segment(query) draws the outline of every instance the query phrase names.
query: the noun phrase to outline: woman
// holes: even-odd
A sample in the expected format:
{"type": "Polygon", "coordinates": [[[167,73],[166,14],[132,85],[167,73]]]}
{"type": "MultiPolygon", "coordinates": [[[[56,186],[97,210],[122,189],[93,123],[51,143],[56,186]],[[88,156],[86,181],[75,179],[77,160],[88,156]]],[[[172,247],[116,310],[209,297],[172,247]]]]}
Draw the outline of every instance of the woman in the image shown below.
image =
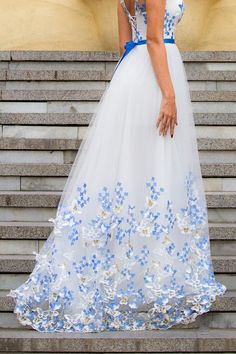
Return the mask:
{"type": "Polygon", "coordinates": [[[20,322],[43,332],[64,332],[69,331],[92,332],[120,330],[166,329],[178,324],[192,322],[199,315],[209,310],[217,295],[222,295],[227,288],[215,280],[210,253],[206,203],[203,188],[188,85],[181,57],[175,42],[175,29],[184,12],[184,0],[120,0],[118,4],[119,31],[121,56],[110,84],[106,90],[90,125],[88,133],[79,150],[63,192],[55,219],[48,219],[54,223],[53,230],[36,258],[36,264],[27,281],[19,287],[8,294],[16,300],[15,312],[20,322]]]}

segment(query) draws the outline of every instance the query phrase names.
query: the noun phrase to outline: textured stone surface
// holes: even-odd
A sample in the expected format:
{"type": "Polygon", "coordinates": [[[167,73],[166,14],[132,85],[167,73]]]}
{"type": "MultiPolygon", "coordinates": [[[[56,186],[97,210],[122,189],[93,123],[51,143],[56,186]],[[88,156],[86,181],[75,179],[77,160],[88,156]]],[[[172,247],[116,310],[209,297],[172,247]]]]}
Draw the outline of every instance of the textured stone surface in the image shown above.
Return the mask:
{"type": "Polygon", "coordinates": [[[52,126],[61,125],[65,126],[70,125],[85,125],[89,124],[92,117],[92,113],[0,113],[0,124],[4,124],[13,125],[17,124],[24,125],[48,125],[52,126]]]}
{"type": "MultiPolygon", "coordinates": [[[[25,207],[56,207],[59,201],[60,195],[61,197],[61,192],[53,192],[41,191],[37,192],[25,191],[18,191],[14,192],[6,191],[0,191],[0,206],[25,207]]],[[[208,208],[236,208],[236,192],[207,192],[206,195],[208,208]]]]}
{"type": "Polygon", "coordinates": [[[225,209],[221,208],[217,207],[219,208],[208,209],[208,221],[211,223],[235,223],[235,209],[225,209]]]}
{"type": "MultiPolygon", "coordinates": [[[[106,86],[106,83],[102,81],[60,81],[56,82],[50,81],[38,81],[32,80],[34,81],[6,81],[4,87],[3,84],[5,83],[1,83],[2,90],[6,90],[8,91],[12,90],[19,91],[45,91],[43,90],[50,91],[54,90],[57,91],[64,91],[87,90],[104,90],[106,86]]],[[[211,86],[214,82],[210,82],[211,86]]],[[[233,83],[228,83],[231,84],[233,83]]]]}
{"type": "MultiPolygon", "coordinates": [[[[20,90],[0,90],[0,100],[3,101],[74,101],[72,100],[81,101],[99,101],[102,97],[104,90],[65,90],[20,90]]],[[[191,98],[192,102],[229,102],[236,102],[236,93],[232,91],[191,91],[191,98]]]]}
{"type": "MultiPolygon", "coordinates": [[[[59,176],[51,177],[38,177],[34,176],[28,177],[18,177],[4,176],[0,178],[0,190],[11,190],[34,191],[32,190],[39,191],[62,191],[65,185],[66,181],[66,177],[57,177],[59,176]]],[[[229,178],[223,177],[225,178],[203,178],[204,186],[206,192],[223,192],[223,191],[227,192],[236,191],[236,178],[229,178]]]]}
{"type": "Polygon", "coordinates": [[[219,71],[202,70],[199,68],[195,70],[187,69],[186,67],[186,71],[188,80],[213,80],[211,81],[217,80],[232,81],[236,80],[236,75],[235,71],[225,71],[217,70],[219,71]]]}
{"type": "MultiPolygon", "coordinates": [[[[38,163],[45,164],[45,168],[47,163],[52,164],[58,164],[63,163],[64,159],[64,155],[62,151],[20,151],[12,150],[10,151],[1,151],[0,158],[0,170],[2,166],[3,168],[2,164],[12,164],[13,170],[14,168],[14,164],[20,164],[22,163],[25,164],[26,160],[28,164],[32,163],[34,164],[38,163]]],[[[1,175],[5,175],[4,171],[1,175]]]]}
{"type": "MultiPolygon", "coordinates": [[[[79,147],[81,142],[77,139],[50,139],[42,138],[44,139],[16,138],[0,138],[0,149],[5,150],[40,150],[38,151],[46,150],[61,150],[59,151],[68,150],[78,150],[79,147]]],[[[76,127],[73,133],[73,134],[77,133],[76,127]]],[[[63,130],[61,133],[63,134],[63,130]]]]}
{"type": "Polygon", "coordinates": [[[236,208],[236,192],[207,192],[206,195],[207,202],[208,208],[236,208]]]}
{"type": "Polygon", "coordinates": [[[196,125],[217,126],[217,125],[222,126],[227,126],[236,125],[236,114],[232,113],[195,113],[194,116],[196,125]]]}
{"type": "Polygon", "coordinates": [[[225,139],[203,138],[199,138],[198,141],[198,146],[199,150],[223,150],[228,150],[226,151],[232,150],[236,150],[236,139],[225,139]]]}
{"type": "Polygon", "coordinates": [[[98,353],[118,352],[138,353],[147,352],[175,352],[178,347],[178,352],[193,352],[197,350],[199,352],[221,352],[230,351],[232,352],[236,350],[236,343],[235,332],[232,330],[223,331],[219,330],[193,330],[185,331],[181,330],[161,331],[110,332],[85,334],[73,333],[62,334],[60,333],[42,333],[34,331],[22,330],[2,330],[0,333],[0,345],[3,350],[14,351],[23,351],[28,352],[32,351],[43,352],[50,351],[55,352],[94,352],[98,353]]]}
{"type": "Polygon", "coordinates": [[[96,101],[100,100],[104,91],[102,90],[31,90],[2,90],[0,93],[0,100],[5,101],[71,101],[75,100],[80,101],[96,101]]]}
{"type": "MultiPolygon", "coordinates": [[[[3,163],[1,164],[0,165],[0,175],[5,176],[60,176],[68,176],[69,173],[71,169],[71,164],[55,163],[40,163],[42,164],[31,163],[25,164],[27,163],[23,163],[7,164],[3,163]]],[[[235,167],[235,176],[236,174],[236,165],[235,167]]]]}
{"type": "Polygon", "coordinates": [[[199,150],[199,155],[201,164],[224,164],[236,164],[236,157],[235,150],[199,150]]]}
{"type": "Polygon", "coordinates": [[[1,191],[3,192],[0,192],[0,206],[10,207],[34,207],[36,208],[41,207],[52,208],[57,206],[61,195],[61,193],[59,192],[7,192],[1,191]]]}
{"type": "Polygon", "coordinates": [[[47,113],[48,103],[46,102],[4,102],[0,101],[0,112],[8,113],[13,114],[22,114],[26,113],[30,114],[34,113],[43,114],[47,113]]]}
{"type": "Polygon", "coordinates": [[[11,60],[11,56],[10,51],[0,51],[0,60],[3,61],[7,61],[11,60]]]}
{"type": "MultiPolygon", "coordinates": [[[[51,230],[52,232],[52,225],[48,223],[50,222],[41,223],[37,222],[31,223],[22,223],[12,222],[8,223],[2,222],[0,224],[0,239],[40,239],[45,240],[48,236],[50,232],[51,230]]],[[[236,231],[236,225],[234,229],[234,226],[232,232],[230,227],[228,231],[230,235],[236,231]]],[[[225,231],[224,236],[226,233],[225,231]]]]}
{"type": "Polygon", "coordinates": [[[39,248],[39,244],[37,240],[0,240],[0,255],[7,255],[11,254],[20,255],[30,254],[34,251],[38,252],[39,248]]]}
{"type": "MultiPolygon", "coordinates": [[[[24,81],[31,80],[36,80],[59,81],[67,81],[65,80],[76,81],[80,80],[89,81],[93,80],[95,81],[106,80],[110,80],[113,74],[106,74],[104,69],[100,71],[98,70],[70,70],[65,71],[61,70],[55,71],[57,70],[9,70],[3,71],[3,69],[0,73],[3,77],[3,79],[12,80],[20,80],[24,81]]],[[[233,74],[229,75],[227,71],[224,78],[229,80],[233,79],[233,74]]],[[[215,75],[215,77],[224,77],[221,75],[215,75]]]]}
{"type": "Polygon", "coordinates": [[[192,106],[194,114],[195,113],[202,113],[206,114],[210,113],[223,114],[227,113],[234,114],[236,113],[236,102],[209,102],[205,102],[201,101],[203,102],[192,102],[192,106]]]}
{"type": "MultiPolygon", "coordinates": [[[[117,52],[99,51],[100,52],[92,51],[94,52],[78,51],[10,51],[12,52],[7,51],[5,52],[1,52],[1,60],[8,60],[21,61],[116,61],[119,57],[117,52]]],[[[203,52],[182,52],[182,57],[184,61],[189,62],[215,62],[219,61],[226,62],[236,62],[236,53],[233,51],[201,51],[203,52]]]]}
{"type": "Polygon", "coordinates": [[[44,222],[48,221],[49,218],[54,218],[56,215],[56,208],[40,208],[26,207],[28,208],[20,207],[3,207],[5,208],[1,208],[0,217],[0,222],[9,222],[13,221],[20,222],[33,222],[37,219],[37,222],[44,222]]]}
{"type": "MultiPolygon", "coordinates": [[[[211,254],[214,256],[232,256],[236,255],[236,244],[235,240],[211,240],[210,242],[211,254]]],[[[41,245],[40,243],[39,247],[41,247],[41,245]]],[[[40,242],[41,244],[41,240],[40,242]]]]}
{"type": "Polygon", "coordinates": [[[217,101],[215,102],[223,101],[221,102],[226,101],[235,102],[236,100],[236,92],[226,91],[219,92],[213,91],[192,91],[191,93],[190,91],[192,101],[194,102],[198,101],[202,102],[207,101],[217,101]]]}
{"type": "MultiPolygon", "coordinates": [[[[66,72],[75,71],[104,71],[106,66],[107,62],[103,62],[89,61],[88,62],[80,61],[69,62],[65,61],[53,61],[55,62],[49,61],[12,61],[7,64],[6,62],[7,66],[1,67],[3,69],[7,69],[19,72],[24,71],[43,71],[47,70],[52,71],[62,71],[66,72]]],[[[227,67],[221,68],[220,66],[220,70],[231,70],[227,67]]],[[[231,63],[226,63],[226,65],[234,65],[231,63]]],[[[115,65],[115,62],[110,64],[115,65]]],[[[199,66],[198,64],[195,65],[199,66]]]]}
{"type": "MultiPolygon", "coordinates": [[[[14,124],[23,125],[50,125],[55,126],[60,125],[64,126],[65,125],[88,125],[92,117],[92,113],[33,113],[6,113],[2,112],[0,115],[0,124],[4,125],[16,125],[14,124]]],[[[236,113],[195,113],[194,116],[196,125],[217,126],[227,126],[236,125],[236,113]]]]}
{"type": "MultiPolygon", "coordinates": [[[[228,126],[230,127],[224,126],[197,126],[196,129],[197,137],[203,139],[218,139],[222,140],[226,139],[230,140],[231,139],[235,139],[236,135],[236,126],[228,126]]],[[[3,124],[3,138],[4,136],[4,128],[5,126],[3,124]]]]}
{"type": "Polygon", "coordinates": [[[0,175],[0,190],[20,190],[20,178],[18,177],[1,177],[0,175]]]}
{"type": "MultiPolygon", "coordinates": [[[[71,164],[56,163],[52,161],[51,163],[47,163],[47,155],[43,154],[43,152],[39,152],[39,154],[42,154],[42,159],[45,163],[33,163],[33,156],[36,160],[37,154],[33,151],[32,162],[31,164],[30,155],[25,154],[25,158],[23,155],[23,159],[29,163],[20,163],[18,157],[19,153],[15,155],[16,160],[15,163],[4,163],[5,158],[0,164],[0,175],[3,176],[64,176],[68,176],[71,168],[71,164]]],[[[202,163],[201,165],[202,173],[204,177],[236,177],[236,164],[232,163],[202,163]]],[[[58,152],[55,152],[56,158],[60,159],[62,156],[58,155],[58,152]]],[[[7,157],[9,162],[9,156],[5,157],[7,161],[7,157]]]]}
{"type": "Polygon", "coordinates": [[[8,125],[3,125],[3,129],[2,138],[12,138],[19,139],[23,138],[28,139],[64,139],[62,140],[71,139],[77,139],[79,127],[64,127],[42,126],[34,126],[8,125]]]}
{"type": "Polygon", "coordinates": [[[65,177],[21,177],[21,190],[30,191],[34,191],[32,190],[39,191],[41,190],[46,191],[62,191],[65,185],[67,178],[65,177]]]}
{"type": "MultiPolygon", "coordinates": [[[[83,139],[86,132],[86,127],[72,128],[72,127],[65,129],[62,127],[54,127],[51,129],[48,127],[38,128],[31,128],[29,125],[26,130],[23,125],[19,130],[17,126],[3,130],[3,138],[0,138],[0,149],[5,150],[70,150],[78,150],[81,142],[80,140],[83,139]],[[70,137],[77,136],[78,134],[78,139],[70,137]]],[[[198,145],[199,151],[206,151],[204,150],[213,151],[225,151],[236,150],[236,139],[198,138],[198,145]]]]}
{"type": "Polygon", "coordinates": [[[0,273],[0,291],[7,291],[10,289],[16,288],[17,287],[27,280],[28,276],[28,274],[23,274],[15,273],[17,274],[11,273],[0,273]]]}
{"type": "MultiPolygon", "coordinates": [[[[87,81],[101,81],[110,81],[113,75],[115,67],[115,63],[114,65],[110,66],[106,72],[105,69],[99,70],[93,69],[92,65],[87,70],[75,69],[68,67],[67,70],[43,69],[40,70],[36,68],[22,70],[17,68],[17,70],[12,69],[10,70],[0,70],[0,74],[1,80],[10,80],[14,81],[23,80],[21,81],[37,80],[44,81],[42,80],[51,81],[76,81],[80,80],[87,81]]],[[[236,81],[236,75],[234,71],[230,71],[216,70],[214,71],[202,70],[199,68],[194,70],[188,69],[186,71],[188,80],[195,81],[214,81],[218,80],[231,81],[236,81]]]]}
{"type": "MultiPolygon", "coordinates": [[[[100,52],[94,51],[38,51],[11,51],[11,59],[15,61],[73,61],[71,62],[80,61],[118,61],[119,57],[117,52],[99,51],[100,52]]],[[[233,58],[232,52],[228,52],[228,61],[233,58]]]]}
{"type": "Polygon", "coordinates": [[[219,164],[215,163],[211,164],[203,163],[201,165],[201,169],[203,176],[208,177],[218,176],[219,177],[235,177],[236,175],[236,165],[232,163],[233,164],[219,164]]]}
{"type": "MultiPolygon", "coordinates": [[[[47,112],[50,113],[91,113],[89,114],[96,112],[96,111],[98,107],[98,102],[92,101],[49,101],[46,103],[47,107],[47,112]]],[[[235,111],[236,113],[236,109],[235,107],[235,111]]],[[[236,103],[235,106],[236,108],[236,103]]]]}

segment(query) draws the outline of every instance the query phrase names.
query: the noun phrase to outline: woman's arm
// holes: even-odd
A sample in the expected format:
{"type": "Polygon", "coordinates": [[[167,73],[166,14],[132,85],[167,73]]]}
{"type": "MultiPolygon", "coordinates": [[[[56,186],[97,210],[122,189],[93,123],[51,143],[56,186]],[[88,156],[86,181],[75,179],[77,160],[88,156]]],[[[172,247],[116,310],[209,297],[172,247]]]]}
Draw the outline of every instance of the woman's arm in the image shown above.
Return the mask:
{"type": "Polygon", "coordinates": [[[147,47],[152,63],[156,77],[162,92],[162,102],[159,116],[157,120],[157,125],[160,129],[160,135],[165,136],[169,128],[171,136],[173,138],[175,125],[177,125],[177,114],[175,100],[175,94],[169,70],[165,45],[163,41],[163,34],[166,0],[146,0],[147,19],[147,47]]]}
{"type": "MultiPolygon", "coordinates": [[[[118,20],[119,40],[119,48],[120,56],[122,56],[124,52],[124,46],[126,42],[132,40],[132,30],[127,17],[123,8],[121,4],[120,5],[120,0],[118,0],[118,6],[117,10],[118,14],[118,20]]],[[[127,4],[129,7],[128,1],[127,4]]],[[[130,8],[127,9],[130,11],[130,8]]]]}

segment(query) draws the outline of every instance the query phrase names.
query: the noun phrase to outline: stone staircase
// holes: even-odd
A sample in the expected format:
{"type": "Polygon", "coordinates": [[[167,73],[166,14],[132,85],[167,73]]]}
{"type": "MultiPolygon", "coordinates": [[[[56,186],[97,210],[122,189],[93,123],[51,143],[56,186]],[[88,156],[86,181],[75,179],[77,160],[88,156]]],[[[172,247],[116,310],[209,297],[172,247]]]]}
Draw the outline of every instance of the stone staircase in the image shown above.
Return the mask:
{"type": "Polygon", "coordinates": [[[26,280],[34,265],[32,253],[39,250],[51,231],[51,226],[47,221],[49,217],[54,217],[59,198],[79,146],[96,106],[112,76],[117,59],[117,53],[105,52],[0,52],[0,228],[0,352],[29,353],[102,352],[170,352],[174,353],[181,352],[195,353],[204,352],[236,352],[236,96],[236,52],[188,52],[182,53],[190,86],[197,132],[202,171],[207,197],[212,255],[217,279],[225,284],[228,290],[223,298],[217,300],[209,313],[198,317],[197,321],[187,326],[179,326],[167,331],[102,333],[98,334],[58,333],[51,334],[39,333],[28,327],[21,326],[13,314],[13,299],[5,296],[9,289],[17,287],[26,280]]]}

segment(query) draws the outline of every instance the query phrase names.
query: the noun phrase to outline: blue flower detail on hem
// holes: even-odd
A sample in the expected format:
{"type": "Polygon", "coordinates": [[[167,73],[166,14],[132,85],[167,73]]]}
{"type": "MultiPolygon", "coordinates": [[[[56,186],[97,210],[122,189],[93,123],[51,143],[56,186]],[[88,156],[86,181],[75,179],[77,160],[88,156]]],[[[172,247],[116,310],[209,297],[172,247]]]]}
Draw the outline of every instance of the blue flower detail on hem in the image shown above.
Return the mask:
{"type": "Polygon", "coordinates": [[[68,204],[61,204],[55,219],[50,219],[54,225],[53,233],[45,243],[40,253],[36,254],[36,264],[33,271],[27,281],[15,290],[11,290],[8,296],[15,297],[16,305],[14,311],[22,325],[30,325],[40,332],[71,332],[75,331],[88,332],[149,329],[167,329],[179,323],[187,324],[195,320],[197,316],[209,310],[217,295],[223,295],[226,290],[225,286],[215,280],[210,254],[207,230],[207,215],[205,202],[199,198],[193,174],[189,173],[185,182],[186,196],[186,205],[178,210],[171,200],[167,200],[164,204],[166,189],[158,185],[156,178],[152,176],[146,184],[147,191],[143,206],[139,211],[130,201],[128,192],[119,180],[112,193],[107,186],[103,186],[97,196],[97,214],[86,223],[83,218],[85,210],[93,201],[88,195],[88,187],[85,183],[77,188],[77,196],[68,204]],[[68,253],[63,250],[61,239],[68,240],[68,253]],[[75,253],[80,248],[84,249],[79,256],[75,253]]]}

